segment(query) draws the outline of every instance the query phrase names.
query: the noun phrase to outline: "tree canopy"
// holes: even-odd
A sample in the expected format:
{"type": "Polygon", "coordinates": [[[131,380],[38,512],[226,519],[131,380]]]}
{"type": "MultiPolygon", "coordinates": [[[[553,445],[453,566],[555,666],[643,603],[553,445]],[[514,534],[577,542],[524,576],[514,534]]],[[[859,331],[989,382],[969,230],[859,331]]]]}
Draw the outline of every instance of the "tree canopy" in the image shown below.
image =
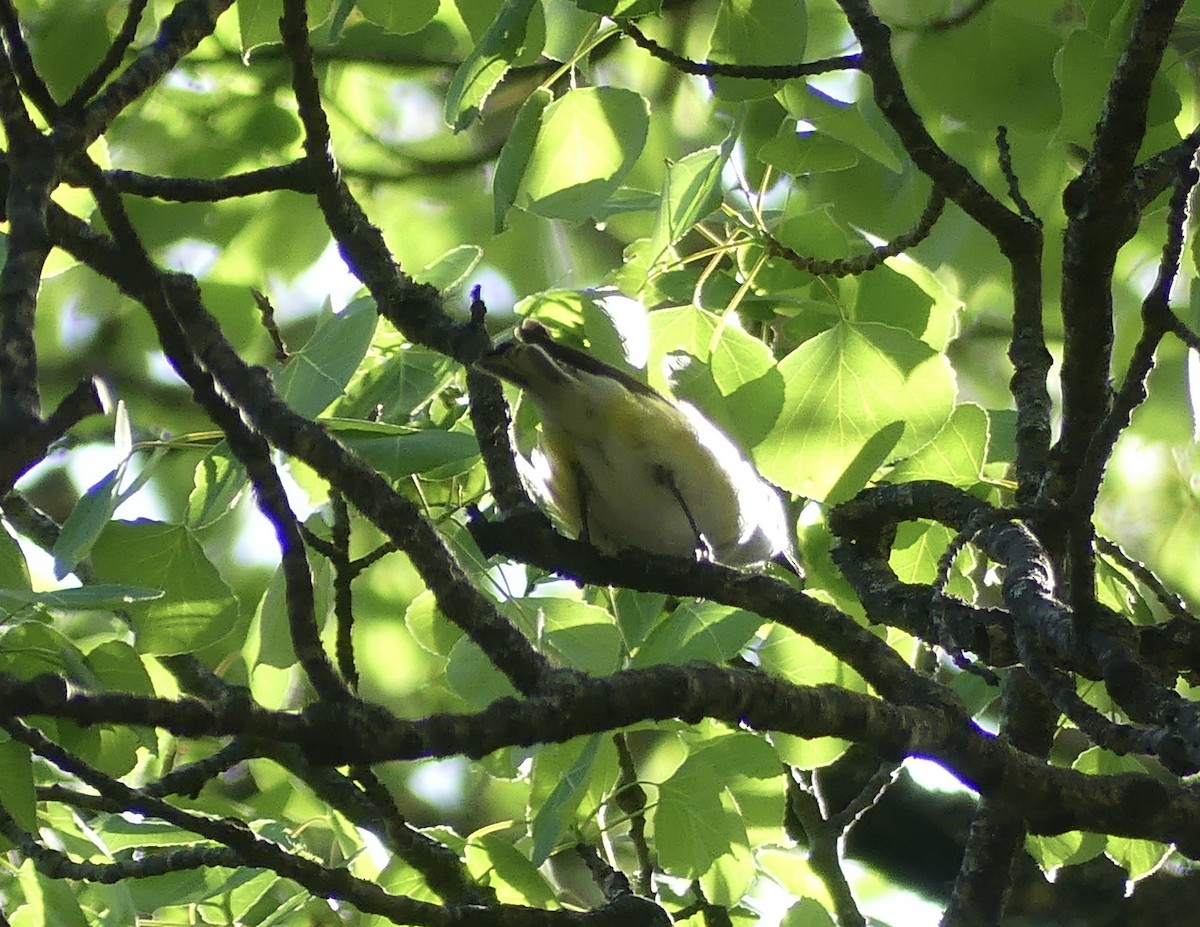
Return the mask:
{"type": "Polygon", "coordinates": [[[1196,4],[1175,0],[695,0],[0,0],[0,178],[5,194],[0,310],[0,923],[559,925],[1192,924],[1200,894],[1200,759],[1197,453],[1198,254],[1190,211],[1200,133],[1196,4]],[[808,577],[628,551],[611,556],[564,534],[532,501],[520,467],[539,431],[534,406],[471,365],[525,318],[706,414],[784,494],[808,577]]]}

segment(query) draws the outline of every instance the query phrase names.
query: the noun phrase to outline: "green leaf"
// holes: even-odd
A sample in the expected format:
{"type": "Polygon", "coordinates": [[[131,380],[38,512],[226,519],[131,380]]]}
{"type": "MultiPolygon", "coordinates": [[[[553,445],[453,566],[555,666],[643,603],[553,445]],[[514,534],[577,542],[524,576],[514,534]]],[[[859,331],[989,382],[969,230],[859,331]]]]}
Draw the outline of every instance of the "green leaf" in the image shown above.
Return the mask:
{"type": "Polygon", "coordinates": [[[980,132],[994,133],[996,125],[1042,133],[1056,126],[1062,111],[1051,65],[1060,43],[1048,9],[1044,7],[1030,16],[1021,15],[1024,11],[990,5],[950,30],[918,30],[901,58],[901,66],[912,82],[906,81],[919,110],[936,112],[955,119],[980,132]]]}
{"type": "Polygon", "coordinates": [[[620,17],[625,18],[630,18],[659,12],[662,0],[574,0],[575,4],[581,9],[612,18],[620,17]]]}
{"type": "MultiPolygon", "coordinates": [[[[718,10],[710,39],[708,59],[715,62],[743,65],[798,65],[803,61],[806,41],[807,18],[804,0],[723,0],[718,10]]],[[[715,95],[725,100],[738,101],[762,99],[774,94],[778,81],[724,77],[717,77],[710,80],[715,95]]]]}
{"type": "Polygon", "coordinates": [[[1156,872],[1171,856],[1174,851],[1172,846],[1159,842],[1114,836],[1108,836],[1105,855],[1127,872],[1130,882],[1136,882],[1156,872]]]}
{"type": "Polygon", "coordinates": [[[161,447],[147,460],[139,473],[127,486],[122,487],[132,452],[132,440],[129,420],[123,402],[117,405],[114,433],[114,448],[122,460],[115,469],[90,488],[76,504],[64,525],[52,550],[55,557],[55,577],[61,579],[88,556],[97,538],[121,504],[135,493],[147,482],[157,465],[166,454],[166,449],[161,447]]]}
{"type": "Polygon", "coordinates": [[[828,910],[813,898],[801,898],[788,909],[781,920],[780,927],[835,927],[835,922],[828,910]]]}
{"type": "Polygon", "coordinates": [[[132,727],[104,726],[98,728],[99,740],[99,748],[91,759],[92,764],[111,777],[120,777],[126,775],[139,763],[139,749],[150,749],[156,747],[156,742],[147,736],[140,736],[132,727]]]}
{"type": "Polygon", "coordinates": [[[536,319],[548,328],[555,339],[584,350],[644,381],[649,339],[649,320],[644,305],[609,288],[580,290],[572,289],[554,289],[534,294],[518,302],[514,309],[517,315],[536,319]]]}
{"type": "Polygon", "coordinates": [[[376,329],[378,318],[373,299],[362,297],[353,301],[339,314],[325,314],[311,337],[301,350],[292,354],[283,368],[275,375],[276,390],[294,411],[306,417],[313,417],[325,410],[335,398],[341,394],[362,361],[376,329]]]}
{"type": "Polygon", "coordinates": [[[72,93],[85,76],[100,62],[112,38],[106,5],[85,0],[66,0],[47,5],[36,10],[37,28],[30,30],[29,43],[39,76],[45,81],[51,94],[60,101],[72,93]]]}
{"type": "Polygon", "coordinates": [[[651,385],[694,404],[719,426],[746,452],[755,452],[759,444],[771,434],[784,404],[784,384],[768,347],[737,325],[731,325],[722,317],[695,307],[687,306],[651,313],[651,385]],[[674,382],[668,383],[659,372],[663,368],[660,359],[681,352],[701,362],[677,368],[674,382]]]}
{"type": "Polygon", "coordinates": [[[749,641],[762,623],[762,618],[750,612],[709,602],[685,602],[657,625],[634,655],[632,667],[644,667],[659,664],[680,664],[695,660],[723,663],[737,654],[749,641]]]}
{"type": "Polygon", "coordinates": [[[530,818],[530,831],[533,839],[532,864],[540,867],[554,851],[574,818],[575,812],[586,793],[591,773],[603,739],[599,734],[565,744],[548,746],[542,749],[534,761],[534,777],[545,779],[547,771],[542,767],[550,765],[553,769],[553,788],[548,795],[538,796],[538,801],[531,793],[530,818]],[[568,768],[563,768],[563,760],[574,757],[568,768]]]}
{"type": "Polygon", "coordinates": [[[732,908],[741,900],[749,888],[756,874],[756,866],[753,852],[748,838],[746,843],[733,842],[726,853],[722,854],[702,876],[699,881],[705,897],[708,903],[732,908]]]}
{"type": "Polygon", "coordinates": [[[0,603],[13,609],[23,608],[33,605],[50,610],[70,611],[118,610],[138,602],[146,602],[162,598],[163,590],[117,584],[94,583],[86,586],[45,591],[37,593],[25,590],[0,589],[0,603]]]}
{"type": "Polygon", "coordinates": [[[822,499],[865,445],[882,427],[904,421],[905,431],[896,448],[899,454],[910,453],[928,441],[942,428],[954,407],[955,381],[947,359],[907,333],[881,325],[841,322],[829,331],[808,340],[778,364],[784,383],[784,408],[769,438],[757,449],[756,460],[763,475],[783,488],[807,497],[822,499]]]}
{"type": "MultiPolygon", "coordinates": [[[[262,665],[284,669],[296,665],[296,660],[288,614],[286,581],[281,565],[273,573],[251,619],[242,651],[247,663],[253,666],[262,665]]],[[[316,619],[319,627],[323,627],[330,612],[332,569],[326,558],[313,558],[312,569],[316,619]]],[[[312,523],[318,519],[310,517],[309,528],[320,532],[324,525],[312,523]]]]}
{"type": "Polygon", "coordinates": [[[857,452],[825,495],[825,505],[834,505],[850,499],[863,489],[874,475],[893,454],[894,450],[904,433],[905,427],[904,422],[896,421],[884,426],[862,444],[857,452]]]}
{"type": "Polygon", "coordinates": [[[643,371],[648,359],[650,336],[649,316],[643,304],[609,289],[586,291],[580,305],[583,327],[589,352],[609,361],[617,366],[627,368],[640,379],[644,379],[643,371]]]}
{"type": "Polygon", "coordinates": [[[570,0],[542,0],[545,17],[546,38],[541,54],[546,60],[563,63],[574,60],[576,56],[596,34],[598,27],[602,27],[595,15],[570,0]]]}
{"type": "Polygon", "coordinates": [[[405,610],[405,625],[418,643],[432,655],[447,657],[455,643],[462,637],[464,632],[444,617],[437,606],[436,598],[430,590],[424,589],[413,599],[405,610]]]}
{"type": "Polygon", "coordinates": [[[1085,144],[1090,142],[1108,87],[1108,72],[1096,66],[1106,58],[1115,61],[1116,51],[1106,49],[1104,39],[1084,30],[1073,30],[1055,56],[1053,68],[1062,96],[1069,104],[1065,109],[1055,138],[1085,144]]]}
{"type": "MultiPolygon", "coordinates": [[[[329,234],[319,210],[311,199],[291,191],[277,191],[255,201],[262,206],[245,219],[207,275],[204,288],[206,300],[225,325],[231,325],[226,334],[238,345],[259,333],[252,327],[256,314],[246,311],[249,288],[261,287],[267,273],[291,277],[301,273],[315,262],[329,244],[329,234]],[[280,249],[280,241],[287,241],[287,248],[280,249]]],[[[220,119],[230,124],[215,126],[227,137],[266,153],[298,142],[294,117],[281,111],[274,101],[268,98],[232,107],[222,113],[220,119]]]]}
{"type": "Polygon", "coordinates": [[[705,764],[722,776],[727,786],[736,788],[739,781],[773,779],[783,775],[778,756],[768,741],[762,735],[741,731],[713,737],[694,753],[689,760],[705,764]]]}
{"type": "Polygon", "coordinates": [[[28,747],[11,739],[0,740],[0,806],[25,832],[33,834],[38,831],[35,793],[31,755],[28,747]]]}
{"type": "Polygon", "coordinates": [[[797,176],[849,169],[858,163],[858,153],[854,148],[834,138],[812,131],[798,131],[793,121],[787,121],[777,135],[763,144],[757,151],[757,158],[787,174],[797,176]]]}
{"type": "Polygon", "coordinates": [[[381,349],[382,363],[365,364],[347,388],[346,396],[334,405],[330,427],[337,429],[337,422],[345,420],[364,422],[377,416],[381,424],[406,425],[419,409],[448,384],[459,365],[443,354],[420,346],[406,343],[397,343],[381,349]]]}
{"type": "Polygon", "coordinates": [[[621,88],[592,87],[572,90],[547,106],[516,197],[516,205],[543,217],[582,221],[596,214],[633,166],[646,142],[649,124],[647,102],[639,94],[621,88]]]}
{"type": "Polygon", "coordinates": [[[572,599],[547,596],[539,596],[509,600],[503,611],[512,615],[527,634],[537,635],[543,648],[562,664],[596,675],[612,673],[619,667],[622,650],[620,634],[610,613],[604,609],[572,599]]]}
{"type": "Polygon", "coordinates": [[[605,205],[605,215],[609,219],[627,214],[651,213],[657,210],[661,198],[659,193],[635,189],[627,186],[616,189],[605,205]]]}
{"type": "Polygon", "coordinates": [[[716,860],[730,852],[734,846],[746,846],[748,842],[744,825],[737,811],[720,800],[725,781],[720,772],[695,756],[685,761],[673,775],[658,787],[659,797],[652,814],[656,847],[660,864],[667,873],[677,878],[696,878],[707,872],[716,860]]]}
{"type": "MultiPolygon", "coordinates": [[[[594,303],[593,292],[575,289],[555,289],[531,294],[519,301],[514,307],[515,315],[536,319],[548,328],[556,340],[567,341],[576,347],[584,347],[585,334],[584,327],[584,314],[590,304],[594,303]]],[[[598,356],[611,363],[623,363],[623,357],[615,357],[608,352],[598,356]]],[[[598,350],[605,351],[603,345],[598,350]]]]}
{"type": "MultiPolygon", "coordinates": [[[[478,118],[484,102],[519,56],[528,53],[532,45],[526,46],[527,35],[532,39],[536,30],[530,30],[530,22],[535,12],[540,16],[541,8],[537,0],[506,0],[471,52],[455,72],[446,91],[445,117],[456,133],[462,131],[478,118]]],[[[544,38],[544,31],[537,44],[538,51],[544,38]]]]}
{"type": "Polygon", "coordinates": [[[518,191],[522,183],[541,128],[543,114],[553,99],[553,95],[549,89],[538,87],[528,96],[520,108],[498,158],[493,176],[494,230],[497,234],[506,229],[508,212],[515,202],[518,191]]]}
{"type": "Polygon", "coordinates": [[[222,441],[197,463],[193,478],[193,485],[188,497],[185,519],[188,526],[194,529],[208,527],[230,512],[240,499],[249,484],[245,469],[233,455],[226,442],[222,441]]]}
{"type": "Polygon", "coordinates": [[[800,898],[811,896],[819,898],[827,897],[827,891],[821,881],[812,871],[810,864],[803,854],[798,854],[793,850],[774,847],[763,847],[756,852],[756,860],[763,873],[790,895],[800,898]]]}
{"type": "Polygon", "coordinates": [[[836,657],[807,638],[778,625],[774,625],[758,650],[760,664],[764,670],[799,684],[808,685],[832,684],[860,693],[867,693],[867,686],[858,673],[836,657]]]}
{"type": "MultiPolygon", "coordinates": [[[[251,913],[267,904],[273,916],[278,918],[280,923],[292,916],[293,908],[298,909],[304,904],[312,901],[308,895],[273,872],[254,872],[250,878],[238,884],[232,884],[224,902],[232,923],[253,923],[251,913]],[[290,892],[291,902],[286,901],[290,892]]],[[[262,920],[263,927],[270,927],[269,918],[262,920]]]]}
{"type": "Polygon", "coordinates": [[[111,640],[103,643],[88,652],[85,659],[95,679],[105,690],[153,697],[155,690],[142,658],[132,647],[122,641],[111,640]]]}
{"type": "Polygon", "coordinates": [[[657,261],[667,249],[674,245],[698,223],[719,207],[723,196],[722,172],[729,159],[735,140],[733,136],[729,136],[719,145],[695,151],[676,162],[668,162],[654,227],[648,247],[653,260],[657,261]]]}
{"type": "MultiPolygon", "coordinates": [[[[803,256],[824,260],[846,258],[851,252],[851,237],[829,208],[821,207],[814,209],[789,209],[772,232],[777,240],[803,256]]],[[[774,274],[761,272],[756,279],[757,284],[768,291],[794,287],[798,279],[806,283],[812,279],[811,274],[793,267],[789,262],[784,262],[774,274]]],[[[751,258],[756,259],[761,250],[756,247],[744,250],[742,257],[742,265],[749,268],[751,258]]],[[[854,239],[855,244],[862,250],[860,240],[854,239]]]]}
{"type": "Polygon", "coordinates": [[[952,293],[926,268],[906,255],[886,259],[884,265],[861,277],[853,317],[857,322],[877,322],[905,329],[938,351],[943,351],[958,332],[958,320],[963,307],[963,301],[952,293]]]}
{"type": "Polygon", "coordinates": [[[468,636],[464,635],[452,646],[446,668],[446,681],[452,691],[458,695],[470,709],[482,709],[496,699],[515,695],[515,691],[507,679],[468,636]]]}
{"type": "Polygon", "coordinates": [[[328,422],[330,428],[351,448],[368,463],[389,478],[394,480],[452,465],[464,471],[479,457],[479,446],[474,436],[466,433],[433,429],[421,430],[403,429],[382,423],[350,421],[328,422]]]}
{"type": "Polygon", "coordinates": [[[80,650],[58,630],[36,621],[20,621],[7,624],[0,638],[0,670],[20,679],[29,680],[43,673],[57,674],[90,686],[94,681],[80,650]]]}
{"type": "MultiPolygon", "coordinates": [[[[897,528],[889,563],[901,581],[911,583],[932,583],[936,577],[940,560],[957,533],[943,525],[926,522],[905,522],[897,528]]],[[[951,572],[952,582],[950,591],[962,596],[964,582],[971,594],[964,597],[972,601],[974,590],[970,586],[970,581],[957,572],[951,572]]]]}
{"type": "Polygon", "coordinates": [[[450,290],[460,285],[478,264],[483,254],[482,249],[476,245],[464,245],[452,248],[414,274],[414,279],[443,291],[450,290]]]}
{"type": "Polygon", "coordinates": [[[1,523],[0,526],[0,589],[15,590],[27,590],[31,589],[28,567],[23,553],[17,541],[1,523]]]}
{"type": "MultiPolygon", "coordinates": [[[[769,97],[761,100],[749,101],[742,110],[738,126],[738,140],[743,151],[755,155],[763,144],[776,136],[787,117],[787,112],[776,97],[769,97]]],[[[743,169],[748,189],[757,191],[763,189],[765,182],[769,183],[765,164],[756,157],[745,159],[743,169]]]]}
{"type": "Polygon", "coordinates": [[[930,442],[895,467],[889,475],[890,480],[898,483],[921,479],[939,480],[963,487],[972,486],[980,480],[988,446],[988,414],[978,405],[967,403],[956,406],[950,418],[930,442]]]}
{"type": "MultiPolygon", "coordinates": [[[[1157,842],[1109,835],[1105,839],[1104,853],[1115,863],[1125,869],[1130,880],[1137,881],[1155,872],[1165,861],[1172,851],[1170,846],[1157,842]]],[[[1146,774],[1146,767],[1133,756],[1120,756],[1098,747],[1093,747],[1080,754],[1072,764],[1072,768],[1090,775],[1146,774]]],[[[1079,861],[1072,858],[1071,863],[1079,861]]]]}
{"type": "Polygon", "coordinates": [[[497,898],[501,903],[525,905],[537,908],[554,907],[556,903],[555,892],[530,860],[521,854],[509,839],[497,832],[471,836],[464,854],[464,860],[471,873],[495,890],[497,898]]]}
{"type": "Polygon", "coordinates": [[[894,147],[896,143],[890,132],[885,137],[872,120],[868,118],[861,104],[842,102],[811,86],[805,80],[790,80],[784,84],[777,97],[792,116],[813,126],[819,134],[853,147],[895,173],[901,173],[903,165],[894,147]]]}
{"type": "Polygon", "coordinates": [[[1051,875],[1064,866],[1081,864],[1095,858],[1104,852],[1108,837],[1088,832],[1070,831],[1064,833],[1045,836],[1030,835],[1026,837],[1025,848],[1046,874],[1051,875]]]}
{"type": "Polygon", "coordinates": [[[1123,567],[1105,557],[1097,557],[1096,594],[1097,600],[1108,607],[1124,615],[1135,625],[1145,627],[1156,624],[1158,620],[1151,602],[1147,600],[1148,592],[1141,587],[1130,573],[1123,567]]]}
{"type": "Polygon", "coordinates": [[[128,889],[139,910],[154,910],[173,905],[195,905],[219,897],[259,875],[259,870],[248,868],[233,870],[212,868],[171,872],[161,875],[128,880],[128,889]]]}
{"type": "Polygon", "coordinates": [[[100,533],[109,522],[121,501],[120,486],[126,467],[124,462],[90,487],[80,498],[66,519],[51,551],[55,559],[55,577],[61,579],[71,572],[79,562],[87,557],[100,533]]]}
{"type": "Polygon", "coordinates": [[[110,522],[95,545],[92,558],[97,577],[105,581],[130,584],[151,582],[163,590],[163,596],[151,602],[133,605],[129,609],[135,635],[135,646],[140,653],[173,654],[193,652],[219,640],[231,631],[238,616],[238,602],[189,530],[183,527],[145,520],[110,522]]]}
{"type": "Polygon", "coordinates": [[[366,19],[379,25],[389,32],[401,35],[405,35],[417,32],[432,20],[439,7],[439,0],[406,0],[399,2],[392,0],[356,0],[355,5],[366,19]]]}
{"type": "Polygon", "coordinates": [[[612,590],[612,612],[622,633],[625,644],[630,649],[636,649],[642,644],[662,613],[667,598],[664,594],[642,592],[621,588],[612,590]]]}
{"type": "Polygon", "coordinates": [[[29,915],[27,923],[33,925],[54,925],[58,927],[87,927],[91,921],[84,914],[75,896],[75,888],[65,880],[53,879],[36,871],[31,860],[26,859],[19,868],[17,881],[26,904],[25,910],[29,915]]]}

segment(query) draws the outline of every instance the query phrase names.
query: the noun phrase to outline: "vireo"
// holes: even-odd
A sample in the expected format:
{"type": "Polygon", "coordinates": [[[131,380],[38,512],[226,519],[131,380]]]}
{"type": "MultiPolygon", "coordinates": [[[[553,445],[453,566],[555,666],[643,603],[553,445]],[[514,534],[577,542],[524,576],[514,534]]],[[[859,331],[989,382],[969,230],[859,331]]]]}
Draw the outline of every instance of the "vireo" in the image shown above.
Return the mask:
{"type": "Polygon", "coordinates": [[[803,576],[795,557],[785,509],[777,491],[763,479],[727,435],[689,403],[670,400],[628,374],[584,352],[553,341],[543,325],[528,319],[518,328],[513,339],[498,343],[475,364],[479,369],[517,385],[534,402],[541,419],[540,447],[545,499],[569,532],[610,554],[629,548],[696,559],[710,559],[732,566],[748,566],[773,560],[803,576]]]}

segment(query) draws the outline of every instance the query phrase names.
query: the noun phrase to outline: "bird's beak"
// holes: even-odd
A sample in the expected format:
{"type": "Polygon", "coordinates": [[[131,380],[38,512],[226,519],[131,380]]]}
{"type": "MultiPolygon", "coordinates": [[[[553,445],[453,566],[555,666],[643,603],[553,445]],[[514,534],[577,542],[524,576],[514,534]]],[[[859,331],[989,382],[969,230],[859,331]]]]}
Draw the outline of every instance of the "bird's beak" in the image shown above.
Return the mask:
{"type": "Polygon", "coordinates": [[[475,363],[476,368],[520,387],[537,392],[539,387],[550,385],[566,385],[574,380],[569,373],[559,364],[539,345],[513,339],[501,342],[482,355],[475,363]]]}

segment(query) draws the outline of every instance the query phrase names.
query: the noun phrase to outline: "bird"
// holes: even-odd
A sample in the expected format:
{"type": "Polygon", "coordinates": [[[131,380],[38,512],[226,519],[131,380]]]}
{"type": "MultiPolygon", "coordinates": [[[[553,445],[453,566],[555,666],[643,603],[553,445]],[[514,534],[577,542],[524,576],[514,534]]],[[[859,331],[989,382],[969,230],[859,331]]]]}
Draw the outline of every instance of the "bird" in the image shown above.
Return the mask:
{"type": "Polygon", "coordinates": [[[730,437],[690,403],[665,396],[623,370],[554,339],[541,323],[527,318],[510,337],[494,345],[474,363],[477,369],[517,386],[534,403],[541,421],[539,445],[532,463],[534,491],[568,532],[609,555],[633,550],[715,562],[734,567],[756,567],[773,560],[802,578],[785,507],[777,489],[764,479],[730,437]]]}

